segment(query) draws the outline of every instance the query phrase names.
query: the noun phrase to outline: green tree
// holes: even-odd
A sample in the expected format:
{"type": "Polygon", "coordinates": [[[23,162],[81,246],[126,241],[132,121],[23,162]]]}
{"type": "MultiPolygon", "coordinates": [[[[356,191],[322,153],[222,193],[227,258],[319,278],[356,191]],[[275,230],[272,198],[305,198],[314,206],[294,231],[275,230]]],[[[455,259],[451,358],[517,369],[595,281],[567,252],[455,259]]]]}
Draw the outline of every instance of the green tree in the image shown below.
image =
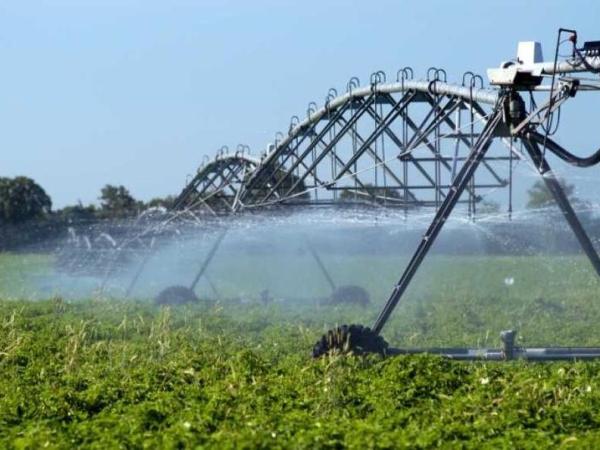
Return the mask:
{"type": "MultiPolygon", "coordinates": [[[[542,208],[550,205],[554,203],[554,199],[551,193],[546,186],[544,180],[537,180],[528,191],[528,195],[527,208],[531,209],[542,208]]],[[[559,182],[568,198],[570,198],[575,204],[578,200],[573,195],[575,189],[573,185],[566,183],[564,179],[559,179],[559,182]]]]}
{"type": "Polygon", "coordinates": [[[100,198],[101,202],[101,212],[105,217],[116,218],[121,218],[131,216],[136,214],[139,206],[139,204],[124,186],[117,186],[106,184],[101,190],[101,194],[100,198]]]}
{"type": "Polygon", "coordinates": [[[146,208],[159,207],[163,207],[167,209],[169,209],[173,207],[176,198],[174,196],[170,195],[169,196],[162,198],[158,197],[154,198],[147,202],[144,206],[146,208]]]}
{"type": "Polygon", "coordinates": [[[28,177],[20,176],[15,178],[0,178],[0,220],[6,223],[20,223],[28,220],[42,218],[48,215],[51,210],[52,203],[50,198],[41,186],[28,177]]]}
{"type": "Polygon", "coordinates": [[[97,208],[93,205],[84,206],[79,200],[78,204],[74,205],[66,206],[56,212],[57,216],[64,220],[69,222],[92,221],[97,219],[97,208]]]}

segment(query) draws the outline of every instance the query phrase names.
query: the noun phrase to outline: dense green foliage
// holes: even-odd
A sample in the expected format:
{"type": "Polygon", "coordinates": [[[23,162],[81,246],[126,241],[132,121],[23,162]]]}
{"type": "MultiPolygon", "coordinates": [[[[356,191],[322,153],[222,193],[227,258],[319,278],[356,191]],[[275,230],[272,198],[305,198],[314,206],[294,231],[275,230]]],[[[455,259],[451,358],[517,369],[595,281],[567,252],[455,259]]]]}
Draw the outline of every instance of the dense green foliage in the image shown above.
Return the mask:
{"type": "MultiPolygon", "coordinates": [[[[575,445],[592,444],[600,435],[597,431],[600,415],[599,364],[482,364],[455,363],[428,356],[365,359],[334,357],[313,362],[307,353],[318,332],[307,324],[268,321],[266,312],[246,307],[247,320],[233,321],[225,308],[205,307],[160,310],[137,304],[98,302],[69,304],[56,300],[30,304],[6,302],[1,305],[0,364],[0,446],[19,448],[90,446],[94,447],[207,445],[217,447],[335,447],[343,444],[355,447],[427,447],[461,441],[478,448],[482,443],[506,447],[571,443],[575,445]]],[[[277,319],[276,309],[269,316],[277,319]]]]}
{"type": "Polygon", "coordinates": [[[0,224],[17,224],[29,220],[42,218],[50,212],[52,204],[51,200],[42,187],[37,184],[34,180],[20,175],[19,177],[11,178],[0,177],[0,224]]]}
{"type": "Polygon", "coordinates": [[[109,217],[117,218],[121,218],[134,215],[138,212],[138,203],[124,186],[115,186],[108,184],[101,189],[100,201],[101,199],[101,213],[109,217]]]}
{"type": "MultiPolygon", "coordinates": [[[[600,363],[461,363],[430,356],[395,357],[386,359],[333,356],[316,361],[310,358],[310,348],[322,332],[340,319],[371,323],[378,305],[368,309],[274,303],[268,306],[231,300],[172,308],[159,308],[144,300],[128,301],[97,298],[68,302],[58,298],[42,301],[0,300],[0,448],[72,448],[209,447],[286,448],[393,447],[544,448],[555,446],[594,448],[600,440],[600,363]]],[[[563,343],[598,344],[597,329],[600,307],[595,301],[598,286],[584,260],[560,258],[542,270],[534,258],[488,260],[495,270],[484,270],[481,259],[464,257],[451,266],[444,258],[427,270],[440,277],[439,294],[416,290],[405,302],[385,331],[392,343],[405,345],[442,343],[498,346],[496,331],[512,324],[525,332],[525,343],[563,343]],[[506,272],[518,276],[514,292],[503,292],[495,287],[506,272]],[[566,281],[559,284],[556,269],[565,268],[566,281]],[[445,279],[437,271],[444,266],[450,274],[445,279]],[[543,275],[548,290],[534,280],[543,275]]],[[[9,275],[0,277],[0,289],[6,289],[28,265],[43,270],[43,258],[4,256],[0,260],[9,275]]]]}
{"type": "MultiPolygon", "coordinates": [[[[528,194],[527,208],[535,209],[536,208],[542,208],[554,204],[554,199],[551,193],[546,186],[544,180],[538,179],[533,184],[527,192],[528,194]]],[[[566,182],[564,179],[558,179],[563,188],[565,193],[576,206],[581,201],[575,197],[574,198],[575,186],[566,182]]]]}

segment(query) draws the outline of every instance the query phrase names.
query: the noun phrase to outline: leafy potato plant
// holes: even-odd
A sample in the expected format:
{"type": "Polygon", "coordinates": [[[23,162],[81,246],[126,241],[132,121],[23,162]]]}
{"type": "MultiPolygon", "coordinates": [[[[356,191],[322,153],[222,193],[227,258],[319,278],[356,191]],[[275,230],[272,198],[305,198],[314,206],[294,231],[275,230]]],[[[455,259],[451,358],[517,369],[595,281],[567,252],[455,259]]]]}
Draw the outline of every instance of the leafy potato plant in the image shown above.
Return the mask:
{"type": "MultiPolygon", "coordinates": [[[[147,302],[95,300],[68,302],[58,299],[36,302],[0,301],[0,448],[340,448],[429,448],[434,447],[497,448],[565,446],[594,448],[600,441],[600,363],[458,363],[427,355],[391,358],[330,356],[316,361],[309,357],[310,348],[324,328],[323,317],[335,317],[341,310],[315,310],[312,304],[290,310],[283,305],[188,305],[178,308],[159,308],[147,302]]],[[[424,309],[426,323],[438,324],[437,313],[448,315],[455,305],[449,301],[446,308],[442,305],[424,309]]],[[[431,331],[425,340],[440,341],[445,332],[459,333],[451,329],[431,331]]],[[[401,339],[403,323],[399,320],[392,328],[401,339]]],[[[357,317],[361,312],[349,307],[346,315],[357,317]]],[[[450,320],[447,327],[458,327],[458,318],[450,320]]]]}
{"type": "MultiPolygon", "coordinates": [[[[0,260],[0,294],[0,323],[0,448],[343,448],[421,448],[444,447],[477,448],[546,448],[552,446],[594,448],[600,444],[600,362],[576,363],[462,363],[425,355],[391,358],[330,356],[316,361],[309,357],[312,346],[324,331],[342,323],[372,324],[398,273],[398,261],[375,258],[371,261],[339,260],[331,267],[335,279],[359,282],[369,292],[372,302],[367,308],[355,305],[321,305],[318,300],[277,298],[268,304],[233,299],[240,283],[252,293],[265,287],[243,268],[260,266],[246,257],[237,258],[236,279],[219,279],[223,300],[173,307],[157,307],[149,298],[132,301],[95,298],[68,301],[58,297],[40,301],[21,300],[34,290],[33,277],[43,278],[50,270],[49,262],[40,256],[2,254],[0,260]]],[[[506,328],[517,328],[521,345],[600,345],[598,280],[583,257],[441,257],[429,258],[383,332],[393,346],[499,346],[498,333],[506,328]],[[514,277],[514,284],[504,282],[506,277],[514,277]]]]}

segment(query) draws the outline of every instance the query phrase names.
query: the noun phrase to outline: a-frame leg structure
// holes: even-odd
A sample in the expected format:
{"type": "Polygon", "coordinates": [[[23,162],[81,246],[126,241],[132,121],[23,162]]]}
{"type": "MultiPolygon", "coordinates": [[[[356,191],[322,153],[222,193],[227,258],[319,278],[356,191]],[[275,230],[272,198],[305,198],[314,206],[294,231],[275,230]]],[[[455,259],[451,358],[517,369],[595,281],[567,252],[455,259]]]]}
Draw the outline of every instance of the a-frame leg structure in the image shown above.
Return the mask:
{"type": "Polygon", "coordinates": [[[311,241],[305,236],[305,244],[309,252],[317,264],[323,274],[323,275],[326,280],[332,291],[335,291],[337,287],[332,277],[317,251],[314,247],[311,241]]]}
{"type": "Polygon", "coordinates": [[[522,139],[528,153],[544,181],[546,186],[551,193],[585,253],[589,259],[597,274],[600,276],[600,258],[587,234],[577,216],[563,188],[551,169],[543,153],[540,149],[538,143],[532,140],[522,139]]]}
{"type": "MultiPolygon", "coordinates": [[[[443,226],[475,172],[479,164],[489,147],[502,117],[501,108],[497,108],[494,114],[487,124],[463,166],[451,185],[449,192],[408,264],[403,274],[383,308],[373,327],[374,333],[380,333],[383,327],[400,300],[441,230],[443,226]]],[[[563,188],[551,169],[538,144],[535,140],[522,136],[523,142],[532,161],[535,165],[556,202],[596,272],[600,277],[600,258],[584,228],[578,218],[563,188]]]]}
{"type": "Polygon", "coordinates": [[[496,107],[490,118],[473,146],[469,155],[458,173],[454,179],[446,197],[437,212],[433,220],[408,264],[403,274],[375,322],[373,330],[376,334],[380,332],[394,310],[440,232],[449,216],[458,202],[461,195],[467,187],[480,163],[490,147],[496,131],[502,119],[503,112],[501,107],[496,107]]]}
{"type": "MultiPolygon", "coordinates": [[[[200,268],[196,274],[189,288],[192,291],[194,291],[198,283],[202,277],[205,273],[216,254],[221,244],[227,233],[227,229],[224,229],[219,235],[204,260],[200,268]]],[[[214,284],[211,289],[215,290],[214,284]]]]}
{"type": "MultiPolygon", "coordinates": [[[[206,277],[205,273],[225,237],[227,230],[223,230],[219,235],[204,259],[202,264],[196,274],[189,288],[193,292],[196,286],[204,275],[212,291],[218,296],[218,292],[216,287],[212,281],[206,277]]],[[[149,251],[144,257],[138,266],[137,269],[128,286],[125,293],[125,297],[129,297],[135,287],[149,260],[155,253],[155,251],[149,251]]]]}
{"type": "MultiPolygon", "coordinates": [[[[510,117],[507,113],[505,102],[508,96],[500,99],[483,130],[479,135],[463,165],[451,184],[448,193],[411,258],[402,275],[371,329],[356,325],[345,325],[329,331],[313,348],[313,356],[318,357],[334,349],[341,349],[351,345],[352,351],[393,355],[398,354],[431,353],[458,360],[499,360],[522,359],[534,361],[563,360],[584,360],[600,358],[600,347],[543,347],[529,348],[516,346],[516,331],[508,330],[501,333],[502,349],[478,348],[390,348],[380,335],[381,331],[399,302],[453,210],[467,187],[495,137],[504,134],[514,123],[504,123],[502,119],[514,121],[516,117],[510,117]]],[[[582,158],[571,154],[549,139],[541,137],[532,130],[524,129],[515,133],[515,137],[521,139],[529,156],[534,164],[596,272],[600,277],[600,258],[574,210],[563,188],[551,169],[540,147],[542,142],[546,149],[573,165],[587,167],[600,163],[600,149],[590,157],[582,158]]],[[[523,115],[519,120],[523,120],[527,116],[523,115]]]]}

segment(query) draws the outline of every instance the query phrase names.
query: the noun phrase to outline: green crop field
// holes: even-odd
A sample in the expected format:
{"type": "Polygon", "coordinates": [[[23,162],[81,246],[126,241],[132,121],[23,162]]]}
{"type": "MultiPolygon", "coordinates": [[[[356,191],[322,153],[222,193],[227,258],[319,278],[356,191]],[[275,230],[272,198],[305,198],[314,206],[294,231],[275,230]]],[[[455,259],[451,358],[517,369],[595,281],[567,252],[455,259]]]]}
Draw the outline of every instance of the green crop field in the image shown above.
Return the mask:
{"type": "MultiPolygon", "coordinates": [[[[263,285],[251,274],[252,260],[238,260],[237,279],[214,276],[224,298],[178,307],[158,307],[142,294],[131,300],[97,296],[67,300],[53,294],[34,302],[26,297],[37,287],[26,285],[52,271],[50,259],[41,256],[1,255],[0,264],[0,360],[0,448],[343,448],[450,448],[596,448],[600,443],[600,363],[455,362],[425,355],[383,358],[333,355],[314,361],[309,352],[323,331],[341,322],[371,324],[400,270],[401,262],[379,257],[368,261],[330,261],[335,279],[363,285],[370,293],[374,304],[365,309],[355,306],[327,306],[305,294],[306,300],[288,300],[276,292],[274,303],[263,305],[253,296],[263,285]],[[240,298],[234,287],[245,284],[249,298],[240,298]]],[[[389,342],[399,346],[444,345],[499,346],[498,333],[507,328],[519,329],[520,345],[600,345],[598,283],[586,260],[579,257],[437,257],[430,259],[383,333],[389,342]],[[515,278],[512,287],[502,282],[508,275],[515,278]]]]}

